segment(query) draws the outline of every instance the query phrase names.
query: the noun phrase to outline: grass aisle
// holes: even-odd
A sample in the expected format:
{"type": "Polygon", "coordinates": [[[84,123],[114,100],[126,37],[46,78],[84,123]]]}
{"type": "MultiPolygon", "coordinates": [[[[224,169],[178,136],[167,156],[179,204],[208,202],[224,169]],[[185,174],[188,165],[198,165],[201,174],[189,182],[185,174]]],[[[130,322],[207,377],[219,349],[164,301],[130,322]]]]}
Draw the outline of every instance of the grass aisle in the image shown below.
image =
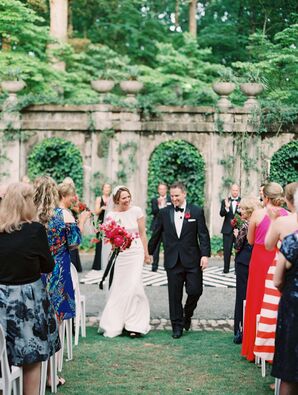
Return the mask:
{"type": "Polygon", "coordinates": [[[142,339],[132,339],[125,337],[120,337],[113,339],[107,339],[97,334],[96,328],[88,328],[86,339],[80,339],[79,346],[74,348],[74,360],[63,364],[63,376],[66,380],[66,384],[58,390],[60,394],[85,395],[102,394],[106,395],[165,394],[218,394],[225,395],[238,394],[274,394],[269,388],[269,383],[273,382],[273,378],[269,375],[263,379],[259,368],[240,357],[240,346],[232,344],[232,334],[220,332],[189,332],[180,339],[174,341],[168,331],[153,331],[142,339]]]}

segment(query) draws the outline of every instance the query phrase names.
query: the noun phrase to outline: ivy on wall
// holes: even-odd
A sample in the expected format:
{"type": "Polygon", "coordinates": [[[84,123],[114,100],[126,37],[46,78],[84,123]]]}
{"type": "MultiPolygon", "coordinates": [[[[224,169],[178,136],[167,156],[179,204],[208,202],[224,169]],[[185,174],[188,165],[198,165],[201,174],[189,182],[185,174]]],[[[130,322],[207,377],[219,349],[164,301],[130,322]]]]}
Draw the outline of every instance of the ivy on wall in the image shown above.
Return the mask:
{"type": "Polygon", "coordinates": [[[289,183],[298,181],[298,139],[282,146],[279,150],[275,152],[272,158],[270,168],[270,181],[275,181],[284,186],[289,183]]]}
{"type": "Polygon", "coordinates": [[[187,189],[187,200],[192,203],[199,205],[203,205],[204,201],[205,169],[205,164],[201,155],[193,145],[182,140],[174,140],[160,144],[151,155],[148,171],[148,217],[151,218],[150,203],[152,198],[156,197],[158,185],[161,181],[169,185],[170,185],[176,181],[179,181],[184,183],[187,189]]]}
{"type": "Polygon", "coordinates": [[[47,174],[53,177],[58,183],[62,182],[65,177],[71,177],[74,181],[78,194],[82,197],[83,187],[83,161],[79,149],[72,143],[61,138],[54,137],[44,140],[35,146],[28,158],[28,174],[31,179],[33,179],[44,174],[47,174]]]}

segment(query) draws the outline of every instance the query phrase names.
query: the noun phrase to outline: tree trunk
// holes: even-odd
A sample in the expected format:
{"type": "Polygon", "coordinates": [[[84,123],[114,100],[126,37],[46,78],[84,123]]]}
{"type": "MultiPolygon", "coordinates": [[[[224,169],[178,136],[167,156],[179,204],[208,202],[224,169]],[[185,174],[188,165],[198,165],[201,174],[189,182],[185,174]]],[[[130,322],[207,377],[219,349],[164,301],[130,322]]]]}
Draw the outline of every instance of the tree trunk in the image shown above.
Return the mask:
{"type": "Polygon", "coordinates": [[[50,32],[51,36],[61,42],[67,42],[67,36],[68,14],[68,0],[50,0],[50,32]]]}
{"type": "MultiPolygon", "coordinates": [[[[67,42],[68,15],[68,0],[50,0],[50,32],[51,36],[59,42],[63,43],[67,42]]],[[[59,70],[65,70],[65,63],[53,58],[52,61],[55,68],[59,70]]],[[[55,47],[55,44],[52,44],[51,47],[55,47]]]]}
{"type": "Polygon", "coordinates": [[[197,36],[197,23],[196,19],[197,5],[197,0],[190,0],[189,5],[189,32],[195,39],[197,36]]]}
{"type": "Polygon", "coordinates": [[[72,37],[73,31],[72,10],[72,0],[68,0],[68,26],[67,30],[68,38],[72,37]]]}
{"type": "Polygon", "coordinates": [[[179,0],[176,0],[175,11],[175,25],[176,31],[179,25],[179,0]]]}

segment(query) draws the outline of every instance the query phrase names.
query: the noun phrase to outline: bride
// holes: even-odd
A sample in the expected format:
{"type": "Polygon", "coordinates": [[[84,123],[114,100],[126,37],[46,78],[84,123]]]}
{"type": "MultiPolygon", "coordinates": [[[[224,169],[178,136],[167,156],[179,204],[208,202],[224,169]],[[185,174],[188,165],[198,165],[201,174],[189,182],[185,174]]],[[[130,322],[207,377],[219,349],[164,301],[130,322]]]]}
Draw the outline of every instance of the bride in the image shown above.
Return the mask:
{"type": "Polygon", "coordinates": [[[107,219],[113,219],[131,233],[138,233],[139,237],[133,240],[131,247],[118,255],[115,265],[113,280],[106,305],[102,314],[100,321],[100,327],[104,332],[104,336],[109,337],[114,337],[122,334],[124,329],[133,338],[149,332],[150,328],[150,316],[149,303],[144,291],[142,280],[142,268],[144,262],[150,264],[151,260],[148,254],[144,215],[140,207],[135,206],[131,206],[131,194],[128,188],[123,186],[119,186],[114,189],[112,197],[114,205],[113,210],[107,213],[107,219]]]}

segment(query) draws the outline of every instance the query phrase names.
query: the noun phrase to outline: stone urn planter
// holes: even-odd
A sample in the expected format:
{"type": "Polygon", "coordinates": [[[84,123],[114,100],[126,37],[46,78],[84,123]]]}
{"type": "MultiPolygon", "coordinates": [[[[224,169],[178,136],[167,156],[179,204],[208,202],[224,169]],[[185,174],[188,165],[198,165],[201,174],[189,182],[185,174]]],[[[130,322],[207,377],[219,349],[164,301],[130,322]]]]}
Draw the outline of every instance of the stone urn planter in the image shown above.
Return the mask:
{"type": "Polygon", "coordinates": [[[128,103],[136,103],[136,99],[135,95],[137,94],[143,89],[144,85],[142,82],[135,80],[128,80],[126,81],[122,81],[120,82],[120,86],[121,90],[127,94],[127,96],[124,101],[128,103]]]}
{"type": "Polygon", "coordinates": [[[217,104],[219,108],[228,108],[232,106],[232,104],[228,98],[229,95],[234,91],[236,86],[235,83],[231,82],[217,82],[212,85],[212,87],[215,93],[217,93],[220,97],[220,98],[217,104]]]}
{"type": "Polygon", "coordinates": [[[24,81],[20,80],[13,80],[9,81],[3,81],[1,82],[1,86],[2,90],[6,91],[10,94],[12,94],[14,95],[23,89],[25,86],[26,85],[24,81]]]}
{"type": "Polygon", "coordinates": [[[7,80],[1,82],[1,86],[2,90],[8,92],[9,96],[8,97],[5,101],[3,105],[4,110],[5,109],[11,107],[17,104],[17,93],[21,91],[26,85],[24,81],[22,80],[7,80]]]}
{"type": "Polygon", "coordinates": [[[101,79],[103,80],[95,80],[91,81],[91,85],[92,89],[93,89],[99,93],[103,94],[106,93],[110,92],[114,87],[115,86],[115,82],[112,80],[107,80],[101,79]]]}
{"type": "Polygon", "coordinates": [[[241,91],[245,94],[248,98],[244,104],[244,108],[249,109],[255,108],[259,108],[259,103],[256,98],[256,96],[263,92],[264,88],[263,84],[259,83],[242,83],[240,86],[241,91]]]}

